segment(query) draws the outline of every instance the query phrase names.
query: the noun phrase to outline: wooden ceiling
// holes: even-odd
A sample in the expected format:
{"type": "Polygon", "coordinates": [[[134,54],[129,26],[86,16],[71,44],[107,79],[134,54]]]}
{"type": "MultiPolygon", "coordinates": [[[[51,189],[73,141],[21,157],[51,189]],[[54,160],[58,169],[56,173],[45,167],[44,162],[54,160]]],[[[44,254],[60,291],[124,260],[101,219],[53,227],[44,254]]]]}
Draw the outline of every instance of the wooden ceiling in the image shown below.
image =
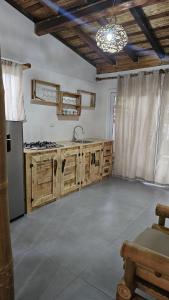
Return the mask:
{"type": "Polygon", "coordinates": [[[128,70],[160,65],[169,64],[169,0],[115,0],[115,6],[113,0],[47,0],[4,0],[14,7],[35,23],[35,33],[40,36],[50,33],[90,63],[96,67],[98,74],[128,70]],[[99,27],[109,22],[110,17],[116,15],[117,17],[117,23],[123,25],[128,35],[129,41],[127,46],[119,54],[113,55],[105,53],[96,46],[95,35],[99,27]]]}

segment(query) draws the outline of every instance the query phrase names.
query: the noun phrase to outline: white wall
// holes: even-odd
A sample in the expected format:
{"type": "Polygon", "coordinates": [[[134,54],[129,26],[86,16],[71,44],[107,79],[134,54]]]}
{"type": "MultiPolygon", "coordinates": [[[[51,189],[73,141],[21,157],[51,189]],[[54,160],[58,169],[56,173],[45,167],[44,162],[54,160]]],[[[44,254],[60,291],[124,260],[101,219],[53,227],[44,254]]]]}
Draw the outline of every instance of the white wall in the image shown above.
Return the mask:
{"type": "Polygon", "coordinates": [[[39,79],[61,84],[61,89],[74,92],[78,89],[88,90],[94,92],[96,89],[96,81],[95,83],[96,72],[95,68],[89,64],[75,53],[50,35],[39,37],[34,34],[34,24],[11,6],[4,1],[0,1],[0,43],[2,50],[2,57],[4,58],[26,63],[31,63],[32,69],[24,72],[24,94],[26,118],[24,125],[24,141],[39,140],[64,140],[72,138],[73,127],[78,124],[83,125],[86,132],[86,137],[94,137],[101,136],[100,127],[100,122],[101,110],[98,99],[95,111],[82,111],[82,115],[79,122],[65,121],[58,121],[56,113],[55,107],[30,104],[31,96],[31,79],[39,79]]]}
{"type": "Polygon", "coordinates": [[[83,126],[85,130],[86,137],[96,137],[98,134],[97,126],[95,120],[97,117],[99,108],[97,104],[96,110],[90,111],[86,110],[82,110],[82,113],[79,122],[75,121],[61,121],[57,119],[56,112],[56,107],[50,106],[45,106],[34,104],[30,104],[31,94],[31,79],[33,78],[45,80],[61,84],[62,89],[74,92],[78,89],[82,89],[86,90],[95,91],[95,83],[90,82],[78,79],[77,78],[63,75],[52,72],[41,72],[41,70],[32,68],[31,70],[25,72],[24,89],[25,99],[26,121],[24,124],[24,136],[26,141],[37,140],[68,140],[72,138],[73,127],[79,124],[83,126]]]}

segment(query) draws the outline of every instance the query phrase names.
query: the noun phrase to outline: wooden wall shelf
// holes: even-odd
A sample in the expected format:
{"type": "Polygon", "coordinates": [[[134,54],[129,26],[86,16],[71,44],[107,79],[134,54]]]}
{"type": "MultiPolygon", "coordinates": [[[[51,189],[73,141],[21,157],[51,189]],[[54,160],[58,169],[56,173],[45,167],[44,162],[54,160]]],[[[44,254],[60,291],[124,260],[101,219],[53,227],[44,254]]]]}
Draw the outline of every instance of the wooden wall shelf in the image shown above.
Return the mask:
{"type": "Polygon", "coordinates": [[[58,120],[71,120],[74,121],[72,120],[77,121],[79,120],[79,116],[73,115],[58,115],[58,120]]]}
{"type": "Polygon", "coordinates": [[[59,100],[60,86],[59,84],[55,84],[48,82],[40,80],[32,80],[32,98],[31,103],[33,104],[46,105],[51,106],[55,106],[58,104],[59,100]]]}
{"type": "Polygon", "coordinates": [[[59,95],[59,102],[57,107],[57,111],[58,119],[61,120],[79,120],[79,118],[81,114],[81,95],[76,93],[64,92],[60,92],[59,95]]]}
{"type": "Polygon", "coordinates": [[[82,109],[91,110],[95,109],[96,103],[96,93],[82,90],[78,90],[77,92],[81,95],[81,101],[82,109]]]}

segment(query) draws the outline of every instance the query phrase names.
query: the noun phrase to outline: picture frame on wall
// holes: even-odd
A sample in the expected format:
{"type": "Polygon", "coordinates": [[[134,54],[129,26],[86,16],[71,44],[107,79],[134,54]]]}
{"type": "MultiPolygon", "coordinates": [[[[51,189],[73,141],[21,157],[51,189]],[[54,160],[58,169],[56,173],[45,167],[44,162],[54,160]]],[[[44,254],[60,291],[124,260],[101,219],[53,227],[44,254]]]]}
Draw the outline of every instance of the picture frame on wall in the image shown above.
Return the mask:
{"type": "Polygon", "coordinates": [[[31,82],[32,95],[31,99],[31,103],[36,104],[45,105],[54,106],[58,105],[59,101],[60,89],[60,85],[40,80],[35,80],[34,78],[31,82]]]}
{"type": "Polygon", "coordinates": [[[83,90],[77,90],[78,94],[82,95],[81,96],[81,107],[82,109],[86,109],[90,110],[95,109],[96,105],[96,93],[83,90]]]}

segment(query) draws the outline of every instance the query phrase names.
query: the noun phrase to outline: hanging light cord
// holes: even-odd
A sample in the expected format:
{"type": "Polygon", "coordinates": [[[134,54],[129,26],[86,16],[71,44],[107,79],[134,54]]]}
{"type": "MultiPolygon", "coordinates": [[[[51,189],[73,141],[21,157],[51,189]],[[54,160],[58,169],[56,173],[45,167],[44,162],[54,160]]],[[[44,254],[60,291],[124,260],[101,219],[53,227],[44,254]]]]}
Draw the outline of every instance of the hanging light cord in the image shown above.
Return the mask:
{"type": "MultiPolygon", "coordinates": [[[[116,14],[114,15],[113,16],[108,18],[110,24],[113,23],[111,24],[116,24],[117,23],[117,19],[116,14]]],[[[116,0],[113,0],[113,7],[112,5],[113,9],[115,6],[116,0]]]]}

